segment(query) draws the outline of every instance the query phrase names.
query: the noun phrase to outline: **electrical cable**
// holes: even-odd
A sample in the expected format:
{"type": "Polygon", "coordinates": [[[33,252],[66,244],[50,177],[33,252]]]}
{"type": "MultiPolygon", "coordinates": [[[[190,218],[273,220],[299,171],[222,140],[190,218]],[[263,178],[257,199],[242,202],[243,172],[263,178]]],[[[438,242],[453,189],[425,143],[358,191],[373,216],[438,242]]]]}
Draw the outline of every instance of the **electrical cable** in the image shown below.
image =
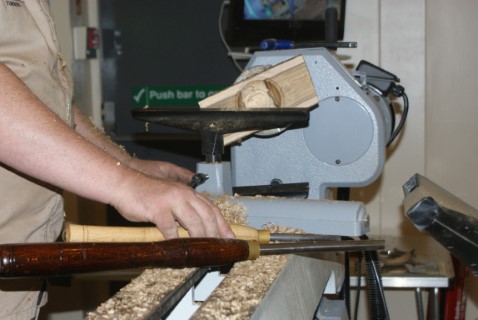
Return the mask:
{"type": "Polygon", "coordinates": [[[374,319],[390,319],[386,303],[382,281],[379,269],[378,255],[376,251],[366,251],[365,254],[369,276],[369,281],[373,276],[373,281],[375,284],[375,288],[378,292],[379,296],[377,296],[375,291],[375,298],[377,301],[377,305],[380,301],[380,303],[377,307],[376,312],[374,319]]]}
{"type": "MultiPolygon", "coordinates": [[[[391,137],[394,133],[396,124],[396,113],[392,102],[391,101],[388,105],[390,113],[391,118],[390,121],[391,123],[390,128],[391,126],[390,133],[390,137],[391,137]]],[[[387,147],[388,146],[390,142],[390,138],[389,139],[387,143],[387,147]]]]}
{"type": "Polygon", "coordinates": [[[344,255],[345,259],[344,264],[345,271],[343,293],[343,298],[345,305],[348,318],[350,319],[351,313],[351,309],[350,307],[351,303],[350,288],[350,252],[345,252],[344,255]]]}
{"type": "Polygon", "coordinates": [[[390,146],[391,144],[402,130],[407,118],[409,107],[409,102],[408,97],[405,93],[405,88],[395,83],[400,81],[397,77],[378,67],[364,61],[362,61],[359,65],[356,70],[360,71],[363,62],[364,66],[369,68],[370,70],[366,69],[372,74],[366,74],[366,82],[369,87],[378,92],[384,97],[391,95],[395,97],[402,97],[403,101],[402,115],[400,121],[396,127],[396,114],[395,109],[391,101],[388,103],[391,119],[391,128],[390,137],[387,142],[386,147],[390,146]],[[379,76],[380,73],[387,73],[389,76],[379,76]],[[381,72],[377,74],[377,69],[381,72]]]}
{"type": "MultiPolygon", "coordinates": [[[[344,265],[345,273],[344,277],[343,288],[341,294],[344,301],[347,313],[348,318],[351,319],[351,296],[350,291],[351,293],[350,282],[350,253],[345,251],[344,256],[344,265]]],[[[342,187],[344,188],[337,188],[337,194],[336,199],[342,201],[350,201],[350,188],[342,187]]],[[[353,240],[352,238],[343,236],[341,240],[353,240]]]]}
{"type": "MultiPolygon", "coordinates": [[[[380,320],[384,319],[386,320],[390,319],[382,282],[378,257],[377,251],[364,251],[365,259],[365,263],[367,271],[367,283],[371,314],[371,319],[375,319],[380,320]]],[[[369,239],[365,234],[359,238],[362,239],[369,239]]]]}
{"type": "Polygon", "coordinates": [[[357,290],[355,302],[354,311],[354,318],[352,319],[357,320],[358,318],[358,313],[360,297],[361,289],[361,284],[362,260],[362,253],[360,252],[358,256],[357,267],[357,290]]]}
{"type": "Polygon", "coordinates": [[[222,23],[224,12],[224,10],[225,6],[229,4],[229,0],[226,0],[222,2],[219,15],[218,20],[219,35],[221,40],[227,51],[228,56],[231,58],[236,68],[242,73],[243,69],[234,57],[234,55],[226,40],[224,36],[224,32],[223,30],[222,23]]]}
{"type": "MultiPolygon", "coordinates": [[[[391,94],[395,96],[396,97],[402,97],[404,105],[403,106],[403,112],[399,123],[392,133],[386,146],[388,147],[394,140],[398,135],[403,128],[404,125],[408,115],[409,107],[409,102],[408,97],[405,92],[405,90],[402,86],[398,85],[397,85],[392,88],[392,90],[391,94]]],[[[393,118],[395,118],[395,113],[392,105],[391,110],[392,112],[393,110],[393,118]]]]}

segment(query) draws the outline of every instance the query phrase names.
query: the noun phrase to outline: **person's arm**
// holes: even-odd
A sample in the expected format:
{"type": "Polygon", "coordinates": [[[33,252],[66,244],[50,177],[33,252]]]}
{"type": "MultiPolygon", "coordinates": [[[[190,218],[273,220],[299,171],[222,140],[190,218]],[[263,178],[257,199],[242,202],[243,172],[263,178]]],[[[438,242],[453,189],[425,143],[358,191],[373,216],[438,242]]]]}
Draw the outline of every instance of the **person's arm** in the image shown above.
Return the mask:
{"type": "Polygon", "coordinates": [[[117,144],[104,134],[101,130],[97,128],[91,120],[83,114],[77,106],[73,106],[73,115],[75,127],[75,130],[88,140],[97,146],[113,156],[125,164],[134,169],[157,178],[165,178],[186,183],[190,181],[194,173],[186,169],[168,162],[158,161],[150,161],[137,158],[130,156],[125,149],[117,144]]]}
{"type": "Polygon", "coordinates": [[[197,193],[192,189],[180,183],[151,178],[123,164],[117,159],[93,144],[76,132],[38,100],[12,71],[0,63],[0,162],[9,167],[35,178],[90,199],[113,205],[125,218],[134,221],[153,222],[167,238],[177,237],[176,220],[189,231],[192,236],[231,237],[232,232],[219,211],[207,198],[197,193]]]}

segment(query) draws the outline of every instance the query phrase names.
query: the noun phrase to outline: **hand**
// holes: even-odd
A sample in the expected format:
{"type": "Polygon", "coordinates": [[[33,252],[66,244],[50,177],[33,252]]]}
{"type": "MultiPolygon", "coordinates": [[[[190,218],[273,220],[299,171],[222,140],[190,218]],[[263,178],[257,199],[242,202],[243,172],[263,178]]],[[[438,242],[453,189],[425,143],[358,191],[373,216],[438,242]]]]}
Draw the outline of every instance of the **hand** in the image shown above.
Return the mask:
{"type": "Polygon", "coordinates": [[[176,182],[150,178],[138,172],[134,177],[128,177],[116,190],[115,200],[112,204],[127,220],[134,221],[153,222],[167,239],[178,237],[177,229],[178,223],[188,231],[191,237],[221,237],[234,238],[234,234],[225,220],[220,211],[209,199],[183,184],[176,182]]]}
{"type": "Polygon", "coordinates": [[[173,164],[168,162],[160,161],[143,160],[135,158],[130,161],[129,166],[134,169],[152,177],[163,179],[167,179],[184,183],[189,183],[195,173],[187,169],[173,164]]]}

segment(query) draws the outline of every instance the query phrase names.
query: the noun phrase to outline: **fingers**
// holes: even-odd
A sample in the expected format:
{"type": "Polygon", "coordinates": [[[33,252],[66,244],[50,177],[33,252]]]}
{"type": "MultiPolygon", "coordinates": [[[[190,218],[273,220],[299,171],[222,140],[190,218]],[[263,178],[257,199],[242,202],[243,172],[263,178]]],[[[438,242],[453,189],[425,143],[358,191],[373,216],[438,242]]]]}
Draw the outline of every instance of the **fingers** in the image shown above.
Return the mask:
{"type": "Polygon", "coordinates": [[[130,161],[129,166],[134,169],[140,172],[155,178],[164,179],[168,179],[174,181],[178,181],[184,183],[188,183],[194,174],[193,172],[187,169],[169,162],[144,160],[135,158],[130,161]]]}
{"type": "MultiPolygon", "coordinates": [[[[196,198],[193,206],[199,218],[200,218],[204,233],[204,236],[211,237],[220,237],[219,227],[218,226],[216,216],[217,212],[220,210],[212,204],[209,200],[196,192],[195,196],[196,198]]],[[[188,228],[189,232],[191,236],[197,236],[195,230],[188,228]]]]}
{"type": "Polygon", "coordinates": [[[189,233],[193,237],[228,237],[233,238],[234,236],[229,226],[224,219],[218,207],[211,202],[208,198],[198,193],[193,189],[181,183],[166,180],[152,179],[144,175],[139,175],[137,179],[128,184],[111,203],[126,219],[133,221],[144,221],[153,222],[159,229],[166,239],[178,238],[177,223],[178,221],[189,233]]]}
{"type": "Polygon", "coordinates": [[[187,169],[180,167],[176,167],[176,174],[178,181],[182,182],[183,183],[188,183],[192,178],[194,176],[194,172],[191,171],[187,169]]]}
{"type": "Polygon", "coordinates": [[[177,223],[174,219],[172,215],[166,215],[158,219],[154,219],[153,222],[160,231],[165,239],[171,239],[178,238],[178,229],[177,223]]]}
{"type": "Polygon", "coordinates": [[[213,204],[208,198],[193,191],[193,197],[180,205],[173,208],[172,214],[184,228],[188,230],[189,235],[192,237],[218,237],[233,238],[235,237],[229,225],[225,220],[218,207],[213,204]]]}
{"type": "Polygon", "coordinates": [[[174,181],[178,181],[184,183],[188,183],[194,175],[195,174],[191,171],[185,168],[166,162],[161,162],[161,169],[163,172],[166,178],[170,179],[174,181]]]}
{"type": "Polygon", "coordinates": [[[229,224],[224,218],[221,212],[219,212],[219,213],[216,217],[220,235],[222,237],[234,239],[236,237],[229,224]]]}
{"type": "Polygon", "coordinates": [[[226,220],[224,218],[219,208],[211,201],[206,197],[200,194],[197,194],[198,198],[204,202],[212,211],[212,215],[207,215],[209,216],[203,220],[210,224],[214,226],[214,232],[217,232],[219,238],[220,237],[231,238],[235,238],[235,236],[226,220]]]}
{"type": "Polygon", "coordinates": [[[220,237],[219,228],[217,222],[216,215],[219,209],[213,205],[210,201],[203,196],[193,191],[193,197],[189,199],[188,206],[181,208],[178,212],[174,212],[175,216],[188,231],[191,237],[220,237]]]}
{"type": "Polygon", "coordinates": [[[195,208],[191,204],[187,203],[185,205],[180,207],[176,209],[172,212],[175,217],[178,221],[184,228],[188,230],[189,235],[192,237],[217,237],[217,235],[210,235],[210,232],[206,232],[205,224],[195,208]]]}

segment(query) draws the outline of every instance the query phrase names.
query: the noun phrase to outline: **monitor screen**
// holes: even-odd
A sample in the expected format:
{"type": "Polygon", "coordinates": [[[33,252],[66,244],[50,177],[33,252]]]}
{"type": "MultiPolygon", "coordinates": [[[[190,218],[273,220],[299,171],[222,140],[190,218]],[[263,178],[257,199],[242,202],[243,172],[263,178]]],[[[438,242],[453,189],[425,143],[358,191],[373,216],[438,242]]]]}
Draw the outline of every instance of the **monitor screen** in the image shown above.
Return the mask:
{"type": "Polygon", "coordinates": [[[308,20],[325,20],[325,12],[328,7],[335,7],[338,11],[340,16],[340,0],[320,0],[316,1],[300,0],[271,0],[267,1],[255,0],[244,0],[243,8],[244,18],[246,20],[285,20],[292,21],[297,20],[301,21],[308,20]]]}
{"type": "Polygon", "coordinates": [[[326,11],[329,8],[335,8],[337,13],[337,24],[335,27],[337,31],[337,40],[343,40],[343,36],[345,15],[345,0],[230,0],[229,16],[227,27],[226,37],[230,45],[257,46],[260,41],[269,38],[297,41],[325,41],[326,11]]]}

